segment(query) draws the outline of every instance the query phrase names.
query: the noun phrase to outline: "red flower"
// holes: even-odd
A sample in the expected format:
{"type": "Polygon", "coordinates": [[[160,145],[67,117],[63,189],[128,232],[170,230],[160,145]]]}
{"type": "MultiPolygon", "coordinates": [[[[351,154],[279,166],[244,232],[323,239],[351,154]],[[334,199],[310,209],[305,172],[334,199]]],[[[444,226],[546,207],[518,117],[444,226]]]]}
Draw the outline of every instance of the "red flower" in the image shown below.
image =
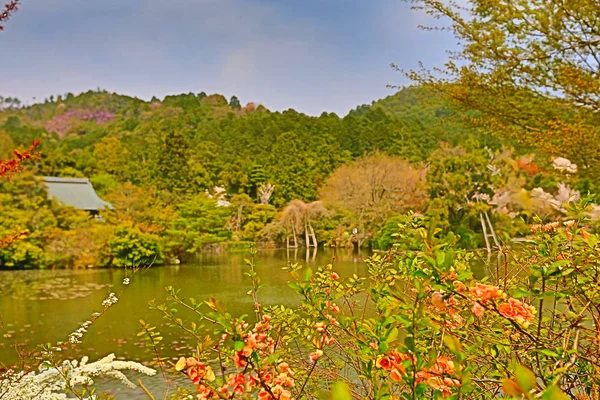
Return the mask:
{"type": "Polygon", "coordinates": [[[383,357],[378,363],[381,368],[385,370],[390,370],[392,367],[392,362],[389,358],[385,357],[383,357]]]}

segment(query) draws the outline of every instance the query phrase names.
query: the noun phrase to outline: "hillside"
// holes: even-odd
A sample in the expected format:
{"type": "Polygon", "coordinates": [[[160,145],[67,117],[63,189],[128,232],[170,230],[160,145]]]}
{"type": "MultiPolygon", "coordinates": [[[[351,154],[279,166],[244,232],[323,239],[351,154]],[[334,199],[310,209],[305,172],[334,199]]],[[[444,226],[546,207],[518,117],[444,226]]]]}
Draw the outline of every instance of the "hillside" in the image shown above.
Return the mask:
{"type": "Polygon", "coordinates": [[[320,185],[336,166],[366,153],[378,150],[416,162],[423,162],[442,140],[456,144],[473,133],[442,126],[442,119],[446,117],[443,105],[427,103],[418,89],[409,88],[367,107],[363,106],[342,118],[325,113],[318,117],[311,117],[294,111],[272,112],[251,103],[243,108],[235,98],[231,103],[221,95],[183,94],[145,102],[131,97],[99,91],[76,95],[68,94],[22,109],[7,109],[0,113],[0,156],[8,154],[12,146],[25,146],[35,138],[43,138],[42,157],[38,172],[45,175],[91,177],[101,187],[118,182],[130,182],[134,185],[192,193],[223,185],[230,193],[244,193],[255,199],[257,187],[266,182],[276,185],[272,203],[279,207],[293,199],[314,200],[320,185]]]}
{"type": "MultiPolygon", "coordinates": [[[[5,107],[0,113],[0,157],[8,157],[13,148],[29,145],[33,139],[42,138],[41,157],[26,173],[0,186],[0,215],[4,216],[0,233],[6,235],[26,229],[33,233],[14,247],[0,252],[0,266],[69,266],[124,265],[146,262],[152,257],[165,262],[186,257],[208,247],[258,242],[270,246],[315,243],[333,246],[391,246],[389,233],[397,228],[397,216],[410,210],[425,212],[442,221],[444,229],[462,229],[462,246],[480,246],[479,221],[455,206],[471,196],[477,179],[489,179],[489,151],[500,151],[500,141],[467,127],[445,101],[413,86],[369,105],[361,106],[342,117],[326,112],[315,118],[292,110],[277,113],[252,103],[242,106],[236,97],[229,100],[218,94],[183,94],[147,101],[103,91],[92,91],[75,96],[69,93],[28,107],[19,107],[14,98],[0,103],[5,107]],[[105,213],[105,224],[90,221],[82,214],[50,202],[34,176],[88,177],[101,197],[114,205],[116,212],[105,213]],[[216,199],[231,206],[220,208],[216,199]],[[455,196],[446,204],[441,198],[455,196]]],[[[508,159],[507,177],[523,175],[514,169],[516,161],[508,159]]],[[[544,187],[556,188],[553,180],[544,187]]]]}

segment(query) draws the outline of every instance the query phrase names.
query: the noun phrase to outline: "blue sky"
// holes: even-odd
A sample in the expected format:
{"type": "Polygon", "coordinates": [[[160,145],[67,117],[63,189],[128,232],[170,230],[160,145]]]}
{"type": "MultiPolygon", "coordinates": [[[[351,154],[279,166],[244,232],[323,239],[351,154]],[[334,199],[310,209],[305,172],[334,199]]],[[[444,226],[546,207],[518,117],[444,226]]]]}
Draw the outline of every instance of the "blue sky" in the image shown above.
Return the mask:
{"type": "Polygon", "coordinates": [[[26,0],[0,34],[1,73],[0,96],[16,96],[27,101],[67,92],[77,93],[98,87],[146,99],[184,92],[222,93],[228,97],[236,94],[242,103],[257,102],[272,110],[294,109],[313,115],[326,111],[343,115],[356,106],[394,93],[386,85],[408,84],[401,74],[390,69],[391,62],[405,69],[417,68],[420,60],[428,67],[440,66],[447,58],[445,50],[452,48],[455,41],[449,33],[420,31],[417,25],[437,23],[400,0],[52,0],[26,0]]]}

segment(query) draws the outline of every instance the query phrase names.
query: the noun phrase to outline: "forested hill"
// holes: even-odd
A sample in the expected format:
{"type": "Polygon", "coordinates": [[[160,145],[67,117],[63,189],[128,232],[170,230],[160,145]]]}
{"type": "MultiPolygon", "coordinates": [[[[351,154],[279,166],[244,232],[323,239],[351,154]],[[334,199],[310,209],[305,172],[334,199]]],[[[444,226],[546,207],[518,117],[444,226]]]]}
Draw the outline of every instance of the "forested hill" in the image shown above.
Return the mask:
{"type": "Polygon", "coordinates": [[[28,164],[27,171],[0,185],[0,237],[28,230],[30,235],[0,252],[0,267],[23,266],[121,266],[160,260],[168,262],[213,246],[238,246],[257,241],[267,246],[366,246],[390,248],[401,216],[412,209],[436,221],[443,232],[456,232],[464,247],[477,247],[483,244],[476,196],[492,199],[499,212],[492,216],[502,236],[520,235],[527,225],[512,223],[517,215],[527,221],[540,212],[548,216],[557,214],[548,199],[563,198],[571,183],[578,191],[589,187],[586,180],[561,175],[564,168],[553,169],[551,157],[528,157],[523,146],[512,152],[500,139],[479,133],[486,131],[485,126],[462,123],[470,112],[460,112],[451,104],[421,87],[411,87],[369,105],[360,106],[342,117],[326,112],[315,118],[295,111],[274,112],[252,103],[243,106],[237,98],[192,93],[145,101],[100,90],[48,99],[44,103],[23,107],[14,99],[2,99],[0,115],[0,158],[8,158],[14,148],[29,146],[34,139],[42,138],[41,159],[28,164]],[[37,176],[88,177],[101,197],[112,204],[116,212],[103,212],[105,223],[89,220],[88,215],[50,201],[37,176]]]}
{"type": "Polygon", "coordinates": [[[91,177],[96,187],[103,191],[122,182],[180,193],[194,193],[222,185],[231,193],[245,193],[255,199],[258,186],[266,182],[276,185],[271,203],[279,207],[294,199],[314,200],[324,179],[339,165],[364,154],[378,150],[415,162],[422,162],[443,141],[457,144],[473,134],[442,123],[449,113],[441,101],[424,95],[424,91],[418,88],[409,88],[369,106],[361,106],[344,117],[326,113],[318,117],[312,117],[293,111],[273,112],[251,103],[243,107],[235,96],[229,101],[221,95],[183,94],[145,102],[131,97],[100,91],[89,92],[76,96],[66,94],[26,108],[17,108],[14,99],[4,99],[4,110],[0,115],[0,157],[7,156],[13,147],[27,145],[35,138],[43,138],[42,157],[38,174],[71,177],[91,177]]]}

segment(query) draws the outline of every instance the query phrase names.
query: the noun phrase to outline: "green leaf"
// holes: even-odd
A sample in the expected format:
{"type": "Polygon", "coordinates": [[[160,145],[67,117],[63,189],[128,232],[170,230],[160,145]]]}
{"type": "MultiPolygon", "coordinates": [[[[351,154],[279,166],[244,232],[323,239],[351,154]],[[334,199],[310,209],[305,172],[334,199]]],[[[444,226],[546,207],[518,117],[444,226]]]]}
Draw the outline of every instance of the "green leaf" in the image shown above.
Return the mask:
{"type": "Polygon", "coordinates": [[[559,356],[560,355],[556,352],[549,349],[541,349],[537,350],[539,353],[550,357],[554,357],[555,358],[559,356]]]}
{"type": "Polygon", "coordinates": [[[235,351],[241,351],[244,347],[244,342],[240,341],[235,341],[234,343],[234,347],[235,351]]]}
{"type": "Polygon", "coordinates": [[[311,268],[307,268],[305,271],[304,276],[304,282],[309,281],[313,274],[313,272],[311,268]]]}
{"type": "Polygon", "coordinates": [[[409,350],[413,351],[415,350],[415,346],[414,341],[412,337],[413,336],[406,336],[405,340],[405,344],[409,350]]]}
{"type": "Polygon", "coordinates": [[[444,342],[449,349],[452,353],[457,354],[461,352],[461,346],[459,341],[456,337],[446,334],[443,339],[444,342]]]}
{"type": "Polygon", "coordinates": [[[519,387],[525,394],[537,386],[536,379],[534,373],[530,370],[522,365],[518,365],[515,369],[515,375],[516,381],[519,387]]]}
{"type": "Polygon", "coordinates": [[[398,336],[399,331],[398,330],[396,327],[393,327],[388,333],[386,338],[386,342],[389,343],[393,342],[398,336]]]}
{"type": "Polygon", "coordinates": [[[330,400],[352,400],[352,396],[349,388],[347,384],[342,381],[338,381],[332,385],[330,396],[330,400]]]}
{"type": "Polygon", "coordinates": [[[542,400],[569,400],[569,397],[562,391],[556,386],[551,386],[543,393],[542,400]]]}

